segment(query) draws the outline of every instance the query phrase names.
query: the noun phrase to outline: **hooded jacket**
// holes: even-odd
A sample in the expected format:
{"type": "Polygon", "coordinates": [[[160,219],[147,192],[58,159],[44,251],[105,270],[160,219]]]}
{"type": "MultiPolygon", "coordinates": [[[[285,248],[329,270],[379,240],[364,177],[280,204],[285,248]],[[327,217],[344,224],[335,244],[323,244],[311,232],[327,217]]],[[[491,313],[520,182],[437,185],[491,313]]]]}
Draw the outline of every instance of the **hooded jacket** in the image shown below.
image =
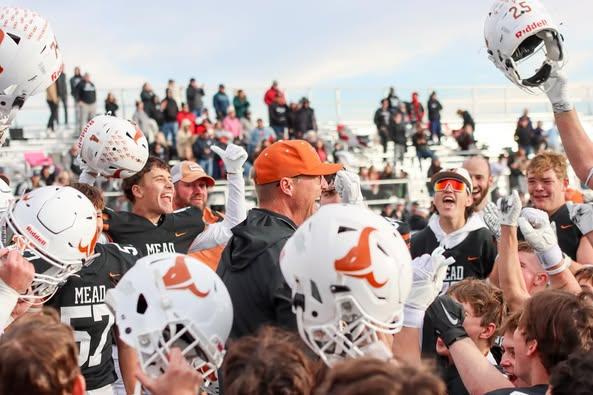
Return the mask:
{"type": "Polygon", "coordinates": [[[283,215],[264,209],[256,208],[249,211],[246,220],[232,229],[233,235],[223,252],[217,271],[227,288],[231,297],[234,313],[234,319],[230,337],[235,338],[255,333],[261,325],[270,324],[296,330],[296,319],[292,310],[291,291],[281,272],[279,264],[280,253],[288,238],[292,236],[297,228],[293,221],[283,215]]]}

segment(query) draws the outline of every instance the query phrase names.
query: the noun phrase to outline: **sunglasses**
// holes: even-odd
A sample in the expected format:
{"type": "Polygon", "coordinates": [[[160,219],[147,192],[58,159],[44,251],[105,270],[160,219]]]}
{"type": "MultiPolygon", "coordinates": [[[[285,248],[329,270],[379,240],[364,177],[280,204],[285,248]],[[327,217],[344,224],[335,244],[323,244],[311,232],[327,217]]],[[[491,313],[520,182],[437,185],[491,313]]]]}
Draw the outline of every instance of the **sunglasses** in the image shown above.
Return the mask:
{"type": "Polygon", "coordinates": [[[437,192],[444,191],[447,187],[449,184],[455,192],[462,192],[466,191],[466,185],[464,182],[454,179],[444,179],[437,181],[434,186],[434,190],[437,192]]]}

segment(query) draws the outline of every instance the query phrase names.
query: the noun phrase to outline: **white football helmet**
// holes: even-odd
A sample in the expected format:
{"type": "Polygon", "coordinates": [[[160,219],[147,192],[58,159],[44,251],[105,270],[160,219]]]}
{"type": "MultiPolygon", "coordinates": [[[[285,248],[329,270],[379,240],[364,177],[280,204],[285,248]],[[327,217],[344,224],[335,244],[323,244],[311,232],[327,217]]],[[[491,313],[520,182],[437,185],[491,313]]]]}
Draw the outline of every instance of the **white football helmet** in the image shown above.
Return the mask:
{"type": "Polygon", "coordinates": [[[486,19],[484,29],[485,40],[489,58],[504,74],[508,79],[521,88],[531,93],[535,93],[534,88],[540,87],[550,76],[552,72],[561,69],[564,65],[566,57],[564,51],[563,38],[548,12],[539,0],[496,0],[491,9],[486,19]]]}
{"type": "Polygon", "coordinates": [[[78,142],[79,156],[82,166],[89,171],[106,177],[121,178],[126,178],[135,174],[143,168],[149,156],[147,140],[142,131],[131,121],[109,115],[99,115],[90,120],[81,132],[78,142]]]}
{"type": "Polygon", "coordinates": [[[58,79],[63,69],[62,57],[54,34],[47,20],[33,11],[19,8],[2,6],[0,10],[0,134],[0,144],[5,139],[2,131],[9,127],[17,112],[22,106],[27,98],[44,90],[58,79]]]}
{"type": "Polygon", "coordinates": [[[137,351],[142,369],[150,376],[155,377],[163,373],[168,363],[167,354],[172,347],[179,347],[190,365],[203,375],[205,384],[204,389],[210,393],[216,393],[218,386],[217,368],[221,366],[225,352],[225,345],[232,326],[233,312],[230,296],[221,279],[205,264],[189,256],[170,253],[160,253],[141,258],[121,279],[115,288],[107,291],[106,302],[114,312],[121,339],[137,351]]]}
{"type": "Polygon", "coordinates": [[[396,230],[380,216],[363,207],[341,204],[329,204],[321,207],[316,213],[303,223],[285,245],[280,256],[280,266],[285,279],[292,290],[293,310],[296,315],[299,332],[306,344],[329,365],[347,357],[357,357],[371,354],[378,341],[377,332],[392,334],[399,331],[403,323],[403,313],[404,303],[411,289],[412,279],[411,258],[404,241],[396,230]]]}
{"type": "Polygon", "coordinates": [[[66,279],[80,271],[83,265],[89,263],[94,257],[94,250],[98,234],[96,210],[88,198],[74,188],[48,186],[36,189],[24,195],[17,201],[11,204],[3,220],[7,224],[8,240],[14,243],[12,248],[21,248],[24,256],[33,263],[36,271],[30,292],[20,298],[36,301],[49,299],[66,279]]]}

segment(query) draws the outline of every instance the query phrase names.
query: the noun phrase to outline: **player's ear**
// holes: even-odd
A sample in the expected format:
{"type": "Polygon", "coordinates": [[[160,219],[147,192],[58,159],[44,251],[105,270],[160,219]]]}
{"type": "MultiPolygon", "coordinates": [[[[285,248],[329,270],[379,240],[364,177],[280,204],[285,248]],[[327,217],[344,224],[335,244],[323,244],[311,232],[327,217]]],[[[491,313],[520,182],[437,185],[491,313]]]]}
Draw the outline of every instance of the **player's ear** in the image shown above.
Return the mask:
{"type": "Polygon", "coordinates": [[[141,186],[137,184],[133,185],[131,190],[133,195],[136,198],[134,199],[142,198],[144,194],[141,186]]]}

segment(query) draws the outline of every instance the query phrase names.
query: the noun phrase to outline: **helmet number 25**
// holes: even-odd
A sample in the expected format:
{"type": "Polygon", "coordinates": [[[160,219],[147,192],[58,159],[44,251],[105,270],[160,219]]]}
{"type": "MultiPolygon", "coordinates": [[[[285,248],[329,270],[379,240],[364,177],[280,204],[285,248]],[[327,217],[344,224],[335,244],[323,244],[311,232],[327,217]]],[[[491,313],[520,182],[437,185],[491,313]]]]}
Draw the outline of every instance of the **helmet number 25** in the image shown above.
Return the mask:
{"type": "Polygon", "coordinates": [[[76,319],[89,319],[93,321],[90,324],[101,321],[102,323],[107,318],[105,327],[102,332],[98,345],[90,356],[91,338],[89,333],[85,331],[74,330],[75,341],[79,343],[79,366],[83,366],[88,360],[88,367],[100,365],[103,350],[107,340],[107,336],[114,323],[114,317],[104,302],[99,304],[67,307],[61,307],[60,313],[62,322],[72,326],[71,320],[76,319]]]}
{"type": "Polygon", "coordinates": [[[510,7],[508,11],[512,13],[514,19],[517,19],[522,16],[522,15],[532,11],[532,9],[526,1],[521,1],[523,2],[519,2],[519,7],[515,6],[510,7]]]}

